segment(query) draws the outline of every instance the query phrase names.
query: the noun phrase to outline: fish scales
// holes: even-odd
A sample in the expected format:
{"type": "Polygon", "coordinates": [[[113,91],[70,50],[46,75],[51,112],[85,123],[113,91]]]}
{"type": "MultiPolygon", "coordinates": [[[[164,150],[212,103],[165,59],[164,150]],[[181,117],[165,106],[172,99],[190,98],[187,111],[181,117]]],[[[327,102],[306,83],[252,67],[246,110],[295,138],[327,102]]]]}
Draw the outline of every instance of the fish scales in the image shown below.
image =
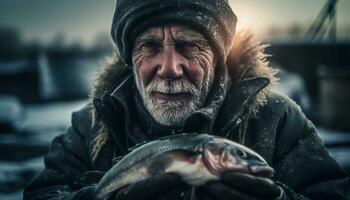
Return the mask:
{"type": "Polygon", "coordinates": [[[189,134],[181,134],[164,137],[138,146],[118,162],[106,173],[97,186],[95,191],[97,199],[105,199],[110,196],[113,192],[126,185],[137,182],[155,175],[160,175],[169,172],[179,173],[184,181],[191,185],[200,185],[210,180],[218,179],[222,173],[228,170],[234,170],[245,173],[259,174],[266,176],[272,176],[273,170],[259,154],[244,146],[224,138],[206,134],[193,133],[189,134]]]}
{"type": "Polygon", "coordinates": [[[159,141],[155,141],[148,144],[141,149],[135,150],[134,154],[130,154],[125,157],[121,160],[119,162],[120,164],[116,167],[113,168],[116,170],[112,170],[106,173],[106,180],[104,181],[104,185],[100,187],[106,188],[104,190],[108,189],[113,181],[114,180],[119,177],[119,179],[120,179],[126,176],[130,171],[139,169],[145,166],[148,166],[147,159],[148,161],[150,157],[156,157],[159,155],[168,151],[177,150],[187,150],[186,146],[179,145],[175,144],[166,144],[163,146],[158,147],[160,148],[151,148],[158,145],[159,141]],[[143,161],[143,165],[139,165],[138,163],[142,163],[143,161]],[[123,162],[124,160],[128,160],[128,162],[123,162]]]}

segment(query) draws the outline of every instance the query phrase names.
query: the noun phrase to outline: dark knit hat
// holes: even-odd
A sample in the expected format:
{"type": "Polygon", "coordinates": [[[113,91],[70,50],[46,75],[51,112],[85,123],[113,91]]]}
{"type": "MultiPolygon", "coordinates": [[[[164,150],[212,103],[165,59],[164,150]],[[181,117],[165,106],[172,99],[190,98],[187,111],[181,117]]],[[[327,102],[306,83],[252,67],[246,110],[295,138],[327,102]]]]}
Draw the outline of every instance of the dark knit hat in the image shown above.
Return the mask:
{"type": "Polygon", "coordinates": [[[191,28],[200,32],[207,38],[217,54],[219,61],[226,62],[226,58],[232,46],[233,40],[235,33],[237,19],[234,13],[230,7],[227,0],[117,0],[112,26],[111,35],[119,51],[121,58],[125,64],[131,65],[131,53],[134,41],[138,35],[150,27],[169,23],[186,25],[191,28]]]}

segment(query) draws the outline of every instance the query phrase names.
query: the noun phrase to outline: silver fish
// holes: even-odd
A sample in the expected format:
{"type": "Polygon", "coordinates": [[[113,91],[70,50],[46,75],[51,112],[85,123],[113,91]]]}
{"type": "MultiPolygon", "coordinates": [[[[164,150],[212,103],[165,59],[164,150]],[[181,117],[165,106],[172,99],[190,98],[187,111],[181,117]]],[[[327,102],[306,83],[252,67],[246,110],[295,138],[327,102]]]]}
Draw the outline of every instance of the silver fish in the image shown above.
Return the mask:
{"type": "Polygon", "coordinates": [[[189,184],[196,186],[201,185],[211,180],[215,180],[220,178],[221,174],[228,170],[234,170],[240,172],[254,174],[267,177],[272,176],[274,171],[261,156],[252,150],[244,146],[224,138],[206,134],[193,133],[189,134],[182,134],[174,135],[158,139],[139,146],[133,150],[112,167],[102,178],[96,187],[95,194],[98,199],[105,199],[110,196],[113,192],[125,186],[153,176],[171,172],[181,175],[182,179],[189,184]]]}

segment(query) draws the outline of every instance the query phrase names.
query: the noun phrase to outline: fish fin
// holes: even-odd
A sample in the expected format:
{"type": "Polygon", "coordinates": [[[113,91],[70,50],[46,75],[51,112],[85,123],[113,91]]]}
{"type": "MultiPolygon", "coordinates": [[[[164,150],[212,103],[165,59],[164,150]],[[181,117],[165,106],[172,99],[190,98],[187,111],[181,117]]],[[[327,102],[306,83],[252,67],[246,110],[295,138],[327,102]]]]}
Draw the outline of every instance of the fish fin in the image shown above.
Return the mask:
{"type": "Polygon", "coordinates": [[[136,144],[133,146],[129,148],[128,147],[128,152],[130,152],[145,144],[149,142],[149,141],[146,140],[146,141],[141,142],[136,144]]]}
{"type": "Polygon", "coordinates": [[[117,164],[124,156],[123,154],[122,156],[118,156],[113,158],[112,161],[113,165],[117,164]]]}
{"type": "Polygon", "coordinates": [[[195,157],[200,154],[199,152],[195,152],[186,150],[182,150],[176,149],[177,150],[173,150],[166,152],[158,157],[156,162],[153,162],[148,169],[148,173],[152,175],[156,175],[166,171],[166,170],[172,163],[176,161],[180,161],[188,163],[194,163],[195,161],[195,157]]]}

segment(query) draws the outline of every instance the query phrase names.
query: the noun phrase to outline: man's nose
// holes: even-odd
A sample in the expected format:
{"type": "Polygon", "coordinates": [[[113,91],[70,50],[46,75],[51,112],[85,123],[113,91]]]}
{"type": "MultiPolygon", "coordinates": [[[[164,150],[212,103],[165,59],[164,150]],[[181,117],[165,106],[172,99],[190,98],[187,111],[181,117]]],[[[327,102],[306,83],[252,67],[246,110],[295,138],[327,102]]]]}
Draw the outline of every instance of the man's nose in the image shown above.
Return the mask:
{"type": "Polygon", "coordinates": [[[161,63],[157,73],[160,77],[166,80],[171,80],[180,79],[183,75],[183,67],[185,63],[184,62],[183,58],[176,50],[173,46],[168,46],[164,48],[162,63],[161,63]]]}

